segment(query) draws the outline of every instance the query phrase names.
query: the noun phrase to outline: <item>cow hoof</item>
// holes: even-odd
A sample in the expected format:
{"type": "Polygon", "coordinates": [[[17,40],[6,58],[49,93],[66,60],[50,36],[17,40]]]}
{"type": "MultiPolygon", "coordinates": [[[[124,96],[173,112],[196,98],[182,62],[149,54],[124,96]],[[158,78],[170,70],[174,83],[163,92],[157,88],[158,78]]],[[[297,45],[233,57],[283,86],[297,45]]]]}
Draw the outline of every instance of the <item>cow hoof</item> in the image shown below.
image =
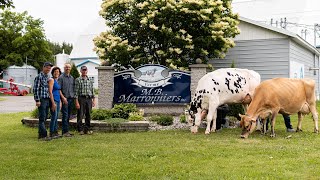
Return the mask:
{"type": "Polygon", "coordinates": [[[270,137],[275,138],[277,136],[275,134],[271,134],[270,137]]]}
{"type": "Polygon", "coordinates": [[[297,129],[296,132],[302,132],[302,129],[297,129]]]}
{"type": "Polygon", "coordinates": [[[206,130],[205,134],[208,135],[211,133],[207,131],[206,130]]]}
{"type": "Polygon", "coordinates": [[[249,137],[245,135],[244,135],[239,136],[243,139],[245,139],[249,137]]]}
{"type": "Polygon", "coordinates": [[[196,127],[191,127],[191,131],[194,135],[195,134],[198,132],[198,128],[196,127]]]}
{"type": "Polygon", "coordinates": [[[319,130],[315,129],[314,132],[315,133],[317,133],[318,135],[319,131],[319,130]]]}

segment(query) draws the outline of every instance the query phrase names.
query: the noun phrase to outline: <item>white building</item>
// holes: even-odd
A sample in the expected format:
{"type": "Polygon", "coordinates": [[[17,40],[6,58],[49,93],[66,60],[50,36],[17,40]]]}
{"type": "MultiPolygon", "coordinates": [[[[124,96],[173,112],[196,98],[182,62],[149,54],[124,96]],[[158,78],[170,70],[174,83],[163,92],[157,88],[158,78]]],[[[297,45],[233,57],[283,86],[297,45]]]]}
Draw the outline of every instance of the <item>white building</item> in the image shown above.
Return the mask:
{"type": "Polygon", "coordinates": [[[62,72],[64,68],[64,64],[70,61],[69,56],[69,55],[64,53],[64,51],[63,49],[63,53],[62,53],[55,55],[55,66],[59,67],[61,70],[62,72]]]}
{"type": "MultiPolygon", "coordinates": [[[[14,80],[14,82],[22,84],[29,85],[33,86],[35,77],[37,76],[38,72],[36,68],[32,66],[24,64],[22,67],[18,66],[12,65],[14,66],[10,66],[5,70],[3,72],[3,80],[8,80],[11,78],[15,79],[14,80]]],[[[8,88],[10,86],[8,83],[4,83],[3,86],[4,87],[8,88]]],[[[21,86],[19,86],[19,89],[25,89],[27,90],[28,88],[21,86]]]]}
{"type": "Polygon", "coordinates": [[[98,73],[97,69],[94,68],[98,66],[99,66],[101,62],[98,57],[96,53],[93,49],[94,49],[94,46],[93,39],[97,36],[102,32],[106,31],[107,27],[106,26],[103,18],[99,18],[91,24],[88,27],[84,32],[83,34],[79,36],[75,43],[73,47],[73,49],[69,57],[70,61],[76,65],[79,71],[80,71],[80,67],[84,65],[87,66],[88,70],[88,77],[94,80],[94,87],[97,88],[98,86],[98,73]]]}

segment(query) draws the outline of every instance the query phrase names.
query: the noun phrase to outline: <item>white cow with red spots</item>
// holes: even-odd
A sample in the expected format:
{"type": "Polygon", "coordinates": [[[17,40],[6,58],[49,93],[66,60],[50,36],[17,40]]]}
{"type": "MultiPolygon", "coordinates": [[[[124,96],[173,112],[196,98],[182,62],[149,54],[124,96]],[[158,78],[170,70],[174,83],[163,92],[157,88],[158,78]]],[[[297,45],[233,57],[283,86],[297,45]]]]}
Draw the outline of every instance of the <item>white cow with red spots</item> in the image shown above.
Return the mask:
{"type": "Polygon", "coordinates": [[[230,104],[241,103],[245,105],[250,103],[255,89],[260,83],[261,79],[259,74],[252,70],[236,68],[222,68],[209,73],[203,76],[199,81],[196,89],[195,94],[192,99],[190,105],[189,113],[190,115],[189,119],[193,124],[191,128],[191,133],[197,133],[199,127],[201,122],[206,116],[207,122],[207,126],[205,134],[209,134],[211,131],[215,133],[216,127],[217,108],[223,104],[230,104]],[[210,125],[213,120],[212,127],[210,130],[210,125]]]}

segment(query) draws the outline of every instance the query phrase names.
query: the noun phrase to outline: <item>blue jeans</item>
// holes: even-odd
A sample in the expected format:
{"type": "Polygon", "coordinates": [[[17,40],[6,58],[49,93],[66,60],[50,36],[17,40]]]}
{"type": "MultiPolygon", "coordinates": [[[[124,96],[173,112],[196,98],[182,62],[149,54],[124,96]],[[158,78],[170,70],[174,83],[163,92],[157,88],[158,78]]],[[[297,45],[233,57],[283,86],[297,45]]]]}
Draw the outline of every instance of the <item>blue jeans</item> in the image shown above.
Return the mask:
{"type": "Polygon", "coordinates": [[[63,104],[62,105],[61,111],[62,113],[62,134],[69,132],[69,120],[72,109],[73,103],[74,103],[74,99],[72,98],[67,98],[68,103],[67,105],[63,104]]]}
{"type": "MultiPolygon", "coordinates": [[[[287,129],[292,129],[293,128],[291,124],[291,120],[289,115],[282,115],[284,119],[285,125],[287,129]]],[[[268,125],[270,120],[268,117],[266,124],[267,124],[266,129],[267,131],[268,129],[268,125]]]]}
{"type": "Polygon", "coordinates": [[[290,116],[288,115],[283,115],[284,120],[286,127],[286,128],[291,129],[293,128],[291,124],[290,116]]]}
{"type": "Polygon", "coordinates": [[[40,103],[41,103],[39,107],[38,106],[39,115],[39,119],[38,132],[39,138],[42,138],[47,137],[47,131],[45,125],[45,121],[46,123],[49,107],[49,100],[50,102],[49,98],[45,98],[47,99],[40,99],[40,103]]]}
{"type": "MultiPolygon", "coordinates": [[[[55,111],[53,111],[50,109],[51,116],[50,127],[50,133],[51,135],[58,132],[58,118],[60,107],[60,101],[55,101],[56,107],[55,111]]],[[[51,104],[50,102],[50,106],[51,108],[51,104]]]]}

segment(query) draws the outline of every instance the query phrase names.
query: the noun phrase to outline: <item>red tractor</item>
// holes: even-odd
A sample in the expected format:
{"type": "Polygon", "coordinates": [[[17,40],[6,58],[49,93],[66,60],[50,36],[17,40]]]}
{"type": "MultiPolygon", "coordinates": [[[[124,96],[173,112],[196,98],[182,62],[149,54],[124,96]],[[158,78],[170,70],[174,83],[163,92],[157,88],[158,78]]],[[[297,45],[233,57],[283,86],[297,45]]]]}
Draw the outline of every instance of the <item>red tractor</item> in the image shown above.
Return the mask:
{"type": "Polygon", "coordinates": [[[14,79],[12,78],[8,79],[10,80],[0,80],[0,82],[3,82],[11,84],[9,88],[0,88],[0,93],[13,95],[18,96],[24,96],[28,94],[28,91],[26,90],[20,90],[18,86],[18,85],[20,86],[24,86],[29,88],[30,90],[31,86],[29,85],[27,85],[18,83],[14,83],[14,79]]]}

